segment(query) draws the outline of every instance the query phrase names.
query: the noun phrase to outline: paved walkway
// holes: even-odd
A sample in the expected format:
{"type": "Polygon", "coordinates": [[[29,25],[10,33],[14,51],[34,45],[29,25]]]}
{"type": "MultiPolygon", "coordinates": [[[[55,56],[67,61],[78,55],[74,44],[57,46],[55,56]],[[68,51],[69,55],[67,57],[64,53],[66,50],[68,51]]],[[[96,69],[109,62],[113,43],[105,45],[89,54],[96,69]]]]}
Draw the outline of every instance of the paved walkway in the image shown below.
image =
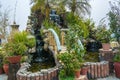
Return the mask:
{"type": "Polygon", "coordinates": [[[120,78],[116,78],[115,75],[112,75],[105,78],[101,78],[95,80],[120,80],[120,78]]]}
{"type": "Polygon", "coordinates": [[[1,75],[0,76],[0,80],[7,80],[7,75],[3,74],[1,75]]]}
{"type": "MultiPolygon", "coordinates": [[[[111,75],[113,76],[109,76],[105,78],[93,79],[91,80],[120,80],[120,79],[115,77],[115,75],[111,75]]],[[[7,80],[7,75],[3,74],[1,75],[0,76],[0,80],[7,80]]]]}

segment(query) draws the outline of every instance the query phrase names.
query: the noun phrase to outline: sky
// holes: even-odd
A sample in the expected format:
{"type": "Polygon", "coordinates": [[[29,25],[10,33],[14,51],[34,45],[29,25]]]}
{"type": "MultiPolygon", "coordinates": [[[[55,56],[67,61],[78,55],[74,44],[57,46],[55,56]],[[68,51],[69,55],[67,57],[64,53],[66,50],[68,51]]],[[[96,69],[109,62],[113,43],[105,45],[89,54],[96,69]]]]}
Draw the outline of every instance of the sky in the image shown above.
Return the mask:
{"type": "Polygon", "coordinates": [[[30,0],[0,0],[2,7],[2,9],[4,9],[8,8],[10,10],[9,15],[10,21],[9,19],[10,23],[11,24],[12,24],[14,20],[14,12],[16,14],[15,18],[16,24],[19,24],[20,25],[19,30],[22,30],[20,31],[25,30],[27,22],[28,17],[30,14],[30,0]],[[15,10],[15,4],[16,6],[16,13],[15,10]]]}
{"type": "MultiPolygon", "coordinates": [[[[12,24],[14,20],[14,11],[16,14],[15,19],[16,23],[20,25],[19,30],[25,30],[25,29],[27,25],[26,26],[28,17],[30,14],[30,0],[1,0],[0,1],[3,8],[3,10],[7,8],[10,10],[10,15],[9,13],[10,21],[9,19],[10,23],[11,24],[12,24]],[[15,11],[15,4],[16,6],[16,12],[15,11]],[[17,1],[17,5],[16,5],[16,1],[17,1]]],[[[110,8],[109,3],[110,0],[95,0],[91,0],[91,1],[90,3],[92,8],[91,9],[91,14],[90,19],[91,17],[96,24],[97,25],[98,25],[100,20],[105,17],[107,16],[105,15],[109,12],[110,8]]],[[[111,0],[112,2],[113,1],[115,0],[111,0]]],[[[108,22],[107,20],[106,24],[108,22]]]]}
{"type": "Polygon", "coordinates": [[[110,10],[110,8],[109,1],[113,1],[115,0],[91,0],[91,2],[90,3],[92,8],[91,9],[91,15],[90,19],[91,17],[97,26],[102,18],[103,19],[104,17],[106,21],[105,23],[108,24],[108,20],[106,19],[108,19],[107,14],[110,10]],[[105,18],[105,17],[106,17],[107,18],[105,18]]]}

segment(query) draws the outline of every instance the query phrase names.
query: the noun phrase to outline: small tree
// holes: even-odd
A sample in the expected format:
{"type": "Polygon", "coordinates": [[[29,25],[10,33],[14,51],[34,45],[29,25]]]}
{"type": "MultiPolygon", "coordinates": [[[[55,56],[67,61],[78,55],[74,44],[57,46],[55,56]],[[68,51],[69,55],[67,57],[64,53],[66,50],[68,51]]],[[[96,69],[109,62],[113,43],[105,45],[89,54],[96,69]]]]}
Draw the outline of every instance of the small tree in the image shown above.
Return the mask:
{"type": "Polygon", "coordinates": [[[110,23],[109,21],[110,28],[114,35],[114,36],[117,40],[118,42],[120,39],[119,40],[120,36],[120,1],[117,0],[117,1],[113,3],[111,1],[110,4],[111,9],[109,13],[108,12],[109,19],[110,23]]]}
{"type": "Polygon", "coordinates": [[[0,33],[3,37],[5,40],[7,33],[8,35],[7,30],[7,28],[9,24],[8,20],[9,14],[9,10],[7,8],[6,10],[2,12],[1,8],[2,10],[2,6],[0,4],[0,33]]]}

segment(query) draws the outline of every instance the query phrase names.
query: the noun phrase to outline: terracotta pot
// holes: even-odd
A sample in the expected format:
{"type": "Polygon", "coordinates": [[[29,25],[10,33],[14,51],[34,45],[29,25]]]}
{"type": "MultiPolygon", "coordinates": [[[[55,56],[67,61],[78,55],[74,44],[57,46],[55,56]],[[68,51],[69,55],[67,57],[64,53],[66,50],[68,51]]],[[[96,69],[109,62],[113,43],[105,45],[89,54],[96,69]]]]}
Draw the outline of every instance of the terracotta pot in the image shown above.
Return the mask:
{"type": "Polygon", "coordinates": [[[115,62],[114,65],[115,74],[117,78],[120,78],[120,62],[115,62]]]}
{"type": "Polygon", "coordinates": [[[75,78],[79,78],[80,76],[80,69],[74,71],[75,75],[75,78]]]}
{"type": "Polygon", "coordinates": [[[80,73],[82,75],[87,75],[88,67],[82,67],[80,73]]]}
{"type": "Polygon", "coordinates": [[[6,75],[8,75],[9,65],[8,64],[4,64],[3,67],[3,69],[6,75]]]}
{"type": "Polygon", "coordinates": [[[14,64],[15,63],[19,63],[21,59],[21,56],[11,56],[7,58],[9,62],[14,64]]]}
{"type": "Polygon", "coordinates": [[[4,73],[3,72],[3,68],[0,68],[0,74],[4,73]]]}
{"type": "Polygon", "coordinates": [[[109,50],[110,48],[110,44],[108,43],[102,43],[102,46],[104,50],[109,50]]]}

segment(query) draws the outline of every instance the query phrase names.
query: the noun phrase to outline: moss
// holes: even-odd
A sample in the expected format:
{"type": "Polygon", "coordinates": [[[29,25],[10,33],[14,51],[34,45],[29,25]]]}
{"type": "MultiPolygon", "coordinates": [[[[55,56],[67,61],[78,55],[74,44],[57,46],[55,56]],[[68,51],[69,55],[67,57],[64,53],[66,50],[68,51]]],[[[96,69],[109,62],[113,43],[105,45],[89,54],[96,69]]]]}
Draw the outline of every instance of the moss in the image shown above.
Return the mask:
{"type": "Polygon", "coordinates": [[[99,56],[98,52],[87,52],[84,57],[84,60],[87,62],[99,62],[99,56]]]}
{"type": "Polygon", "coordinates": [[[48,64],[43,63],[45,64],[35,63],[34,63],[31,65],[32,66],[27,69],[27,70],[31,72],[36,72],[41,70],[42,69],[47,69],[55,66],[53,66],[53,65],[48,63],[48,64]]]}

